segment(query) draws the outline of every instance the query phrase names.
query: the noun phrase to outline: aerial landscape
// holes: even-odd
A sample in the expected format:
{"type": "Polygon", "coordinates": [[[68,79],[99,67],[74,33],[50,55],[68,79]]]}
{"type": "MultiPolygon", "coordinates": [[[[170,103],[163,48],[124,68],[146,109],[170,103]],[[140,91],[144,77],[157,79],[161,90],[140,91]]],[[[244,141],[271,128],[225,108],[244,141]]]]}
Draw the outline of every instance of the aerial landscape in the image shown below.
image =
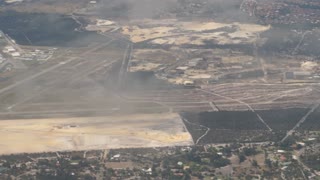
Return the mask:
{"type": "Polygon", "coordinates": [[[316,0],[123,0],[0,0],[0,179],[24,180],[65,180],[82,179],[86,180],[125,179],[267,179],[320,179],[320,1],[316,0]]]}

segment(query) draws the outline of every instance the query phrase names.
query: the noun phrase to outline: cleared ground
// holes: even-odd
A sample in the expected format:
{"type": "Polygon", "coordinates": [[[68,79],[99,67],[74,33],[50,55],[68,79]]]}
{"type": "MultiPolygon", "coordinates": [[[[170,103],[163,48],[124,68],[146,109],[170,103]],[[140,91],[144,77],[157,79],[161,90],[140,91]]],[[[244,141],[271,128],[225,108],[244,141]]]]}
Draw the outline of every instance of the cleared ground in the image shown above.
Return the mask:
{"type": "Polygon", "coordinates": [[[192,138],[185,128],[178,114],[155,114],[151,115],[141,114],[137,115],[79,118],[49,119],[19,120],[4,120],[0,121],[0,154],[53,151],[72,150],[103,149],[108,148],[146,147],[188,145],[193,144],[192,138]]]}
{"type": "Polygon", "coordinates": [[[175,19],[167,19],[163,20],[147,20],[132,22],[133,26],[124,26],[122,33],[129,36],[131,41],[135,43],[144,42],[150,41],[151,44],[158,44],[163,45],[167,44],[174,45],[183,45],[187,44],[198,45],[205,45],[207,41],[211,43],[220,44],[220,45],[227,44],[250,44],[256,41],[256,34],[267,30],[271,27],[267,26],[264,26],[252,24],[240,24],[238,23],[226,24],[214,22],[185,22],[179,21],[175,19]],[[145,27],[147,23],[148,27],[145,27]]]}

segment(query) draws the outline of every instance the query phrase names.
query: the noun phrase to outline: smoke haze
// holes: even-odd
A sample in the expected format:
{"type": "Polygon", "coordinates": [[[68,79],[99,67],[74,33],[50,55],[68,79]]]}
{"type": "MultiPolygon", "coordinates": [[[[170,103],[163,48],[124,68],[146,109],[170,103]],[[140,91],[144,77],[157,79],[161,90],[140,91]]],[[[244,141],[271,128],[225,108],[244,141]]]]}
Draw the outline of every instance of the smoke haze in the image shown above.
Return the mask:
{"type": "Polygon", "coordinates": [[[130,19],[139,18],[151,18],[155,16],[161,9],[165,9],[175,5],[177,2],[177,0],[160,0],[162,1],[154,0],[138,0],[140,1],[134,0],[103,0],[99,6],[100,6],[98,12],[101,15],[107,17],[126,17],[130,19]]]}

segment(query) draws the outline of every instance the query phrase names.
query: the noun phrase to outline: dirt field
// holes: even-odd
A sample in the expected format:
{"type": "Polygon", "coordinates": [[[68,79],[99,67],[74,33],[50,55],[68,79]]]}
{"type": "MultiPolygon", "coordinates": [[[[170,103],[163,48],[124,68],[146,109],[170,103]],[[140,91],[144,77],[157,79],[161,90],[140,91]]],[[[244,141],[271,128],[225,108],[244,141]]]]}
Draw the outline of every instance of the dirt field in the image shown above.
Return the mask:
{"type": "Polygon", "coordinates": [[[136,43],[140,42],[149,41],[153,44],[158,44],[183,45],[187,44],[200,45],[204,45],[206,41],[211,41],[217,44],[223,45],[226,44],[250,44],[256,41],[256,34],[260,33],[269,29],[270,29],[270,26],[264,26],[253,24],[241,24],[239,23],[225,24],[213,22],[184,22],[173,19],[167,20],[161,20],[155,21],[145,20],[141,22],[133,22],[134,25],[126,26],[122,27],[122,33],[129,36],[132,42],[136,43]]]}
{"type": "Polygon", "coordinates": [[[190,134],[186,132],[183,124],[178,114],[158,114],[148,115],[140,114],[138,115],[103,117],[81,118],[57,119],[12,120],[8,120],[0,121],[0,154],[23,153],[51,151],[74,150],[94,149],[115,148],[138,147],[172,146],[177,145],[188,145],[193,144],[190,134]]]}

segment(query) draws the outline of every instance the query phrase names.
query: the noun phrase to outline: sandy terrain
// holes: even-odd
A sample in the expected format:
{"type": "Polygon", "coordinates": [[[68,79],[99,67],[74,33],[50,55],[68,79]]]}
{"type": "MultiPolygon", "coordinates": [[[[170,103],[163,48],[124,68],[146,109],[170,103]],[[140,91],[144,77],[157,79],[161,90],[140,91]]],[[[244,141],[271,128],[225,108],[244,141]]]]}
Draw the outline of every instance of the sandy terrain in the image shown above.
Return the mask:
{"type": "Polygon", "coordinates": [[[172,51],[168,51],[160,49],[155,49],[151,48],[153,49],[134,49],[133,54],[134,61],[135,60],[139,60],[137,61],[146,60],[151,61],[155,63],[170,63],[176,61],[176,59],[181,57],[182,55],[178,53],[172,51]]]}
{"type": "Polygon", "coordinates": [[[144,63],[140,65],[134,66],[130,68],[130,72],[146,71],[156,71],[159,66],[161,66],[161,64],[154,63],[150,63],[146,62],[148,63],[144,63]]]}
{"type": "Polygon", "coordinates": [[[200,45],[204,45],[207,43],[206,41],[216,44],[250,44],[256,41],[257,35],[259,33],[270,29],[270,26],[265,26],[253,24],[246,24],[234,23],[228,24],[212,22],[194,22],[196,21],[188,22],[180,21],[171,19],[166,22],[163,20],[153,20],[153,22],[148,21],[144,20],[140,22],[133,22],[136,23],[122,28],[122,33],[129,36],[132,42],[137,43],[139,42],[150,41],[149,43],[154,44],[187,45],[185,44],[200,45]]]}
{"type": "Polygon", "coordinates": [[[260,68],[256,61],[255,57],[246,54],[235,50],[221,49],[208,49],[210,50],[199,49],[179,48],[173,47],[167,50],[153,49],[135,49],[133,52],[132,59],[130,63],[129,71],[133,72],[140,71],[152,71],[156,72],[156,76],[161,79],[167,80],[169,82],[175,84],[183,84],[188,81],[206,82],[210,79],[221,77],[229,73],[234,73],[237,71],[240,73],[244,71],[251,71],[255,68],[260,68]],[[193,59],[200,59],[206,59],[208,64],[203,66],[197,67],[190,66],[189,62],[193,59]],[[172,75],[170,76],[165,76],[162,74],[163,70],[172,75]],[[219,65],[223,64],[223,66],[219,65]]]}
{"type": "Polygon", "coordinates": [[[163,67],[162,64],[169,65],[173,63],[176,63],[177,59],[183,59],[184,54],[182,55],[177,54],[182,52],[178,51],[170,50],[170,51],[159,49],[134,49],[132,57],[131,64],[129,70],[130,72],[145,71],[156,71],[163,67]]]}
{"type": "Polygon", "coordinates": [[[167,146],[182,145],[188,145],[193,144],[191,135],[185,131],[183,123],[178,114],[162,114],[144,115],[141,115],[102,117],[82,118],[54,119],[11,120],[6,120],[0,121],[0,154],[52,151],[73,150],[95,149],[112,148],[141,147],[167,146]]]}
{"type": "Polygon", "coordinates": [[[249,63],[254,61],[254,57],[253,56],[245,55],[236,55],[234,56],[222,56],[221,58],[223,63],[225,64],[240,63],[249,63]]]}

